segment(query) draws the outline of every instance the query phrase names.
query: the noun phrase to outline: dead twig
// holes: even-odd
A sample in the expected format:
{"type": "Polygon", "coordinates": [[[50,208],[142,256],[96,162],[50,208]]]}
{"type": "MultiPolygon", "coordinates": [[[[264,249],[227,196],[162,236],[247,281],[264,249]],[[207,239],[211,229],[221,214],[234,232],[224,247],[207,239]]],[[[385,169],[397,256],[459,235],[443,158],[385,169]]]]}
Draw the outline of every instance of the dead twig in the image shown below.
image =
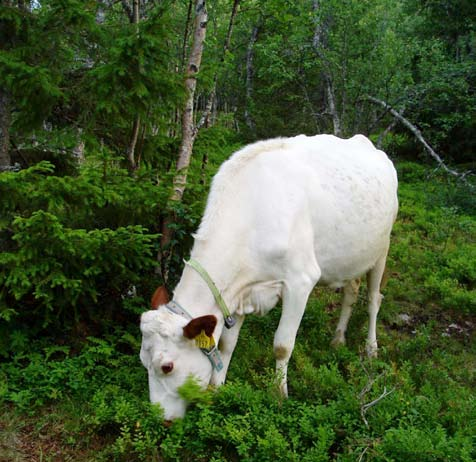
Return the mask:
{"type": "Polygon", "coordinates": [[[396,119],[412,132],[417,139],[424,147],[429,154],[437,163],[439,168],[441,168],[449,174],[458,178],[462,181],[473,190],[474,186],[466,180],[466,176],[472,172],[461,173],[453,169],[449,168],[439,154],[434,151],[434,150],[425,139],[419,129],[399,112],[386,102],[369,95],[365,96],[369,101],[382,107],[392,115],[396,119]]]}
{"type": "Polygon", "coordinates": [[[362,361],[361,365],[368,378],[367,382],[359,394],[359,399],[361,404],[360,409],[360,413],[363,421],[367,428],[370,426],[366,417],[366,414],[368,410],[376,405],[385,398],[389,395],[395,391],[395,387],[388,391],[386,385],[384,385],[384,389],[381,395],[377,398],[365,404],[365,398],[367,394],[371,391],[375,383],[379,381],[379,379],[385,376],[387,374],[383,373],[380,374],[376,377],[372,377],[365,367],[362,361]]]}

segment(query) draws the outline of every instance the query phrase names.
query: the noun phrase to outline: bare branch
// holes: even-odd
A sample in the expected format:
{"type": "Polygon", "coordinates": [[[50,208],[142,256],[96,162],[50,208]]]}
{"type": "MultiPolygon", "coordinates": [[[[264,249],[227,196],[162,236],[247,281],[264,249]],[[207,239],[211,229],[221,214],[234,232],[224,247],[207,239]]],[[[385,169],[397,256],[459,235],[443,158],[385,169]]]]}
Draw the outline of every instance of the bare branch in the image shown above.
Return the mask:
{"type": "Polygon", "coordinates": [[[369,409],[377,404],[383,399],[395,391],[395,387],[389,391],[388,392],[386,386],[384,386],[384,389],[382,393],[379,397],[372,401],[362,406],[362,409],[364,413],[369,409]]]}
{"type": "Polygon", "coordinates": [[[417,139],[425,148],[432,158],[437,162],[438,166],[450,174],[459,178],[469,186],[474,187],[466,181],[465,177],[469,172],[462,174],[459,172],[448,167],[441,157],[438,155],[424,138],[420,130],[399,112],[387,103],[374,97],[367,95],[367,99],[372,102],[381,106],[413,133],[417,139]]]}
{"type": "Polygon", "coordinates": [[[367,370],[363,362],[360,363],[364,371],[368,378],[367,382],[359,394],[359,399],[361,404],[360,409],[360,413],[363,421],[367,428],[370,426],[366,418],[366,414],[369,409],[376,405],[385,398],[396,390],[394,388],[387,392],[387,386],[384,386],[384,389],[381,395],[377,398],[368,403],[365,403],[365,397],[372,389],[375,383],[381,378],[385,376],[385,373],[381,373],[376,377],[372,377],[367,370]]]}
{"type": "Polygon", "coordinates": [[[369,446],[366,446],[360,455],[357,461],[357,462],[361,462],[363,458],[363,457],[368,450],[369,448],[369,446]]]}

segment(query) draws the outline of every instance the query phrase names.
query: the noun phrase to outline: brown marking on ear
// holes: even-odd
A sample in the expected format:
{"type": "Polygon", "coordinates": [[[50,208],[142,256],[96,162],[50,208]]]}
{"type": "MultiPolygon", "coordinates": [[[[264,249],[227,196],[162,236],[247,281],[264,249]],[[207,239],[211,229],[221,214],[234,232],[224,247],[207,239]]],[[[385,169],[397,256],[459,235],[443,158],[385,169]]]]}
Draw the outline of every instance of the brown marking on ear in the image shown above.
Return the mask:
{"type": "Polygon", "coordinates": [[[212,336],[217,323],[217,318],[213,315],[207,315],[199,317],[193,319],[183,328],[183,332],[185,337],[190,339],[194,339],[203,330],[208,337],[212,336]]]}
{"type": "Polygon", "coordinates": [[[152,297],[151,302],[151,309],[158,309],[159,307],[160,306],[165,304],[169,302],[170,298],[167,289],[163,286],[159,286],[155,291],[152,297]]]}

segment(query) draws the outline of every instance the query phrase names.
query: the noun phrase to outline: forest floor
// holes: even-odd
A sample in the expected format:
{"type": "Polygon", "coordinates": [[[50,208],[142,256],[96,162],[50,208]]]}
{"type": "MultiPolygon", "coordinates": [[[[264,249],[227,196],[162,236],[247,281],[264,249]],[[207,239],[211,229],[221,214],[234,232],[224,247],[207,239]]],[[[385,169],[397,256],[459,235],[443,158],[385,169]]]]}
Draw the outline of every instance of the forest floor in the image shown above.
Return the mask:
{"type": "Polygon", "coordinates": [[[46,347],[44,342],[30,345],[36,350],[19,354],[8,364],[0,364],[0,462],[127,460],[204,460],[368,461],[470,461],[476,459],[474,432],[476,425],[476,327],[475,262],[476,218],[466,196],[427,179],[424,175],[404,166],[399,175],[405,179],[400,189],[400,212],[395,228],[387,268],[387,285],[378,324],[379,358],[371,362],[363,356],[367,321],[364,286],[349,326],[347,346],[335,350],[328,347],[339,315],[340,293],[317,287],[309,300],[289,369],[289,399],[283,402],[276,397],[273,370],[272,336],[279,320],[280,309],[275,309],[266,318],[250,317],[244,325],[228,376],[230,382],[218,391],[203,393],[187,390],[193,405],[185,419],[164,428],[159,411],[147,403],[147,377],[137,357],[141,339],[136,325],[99,339],[90,338],[81,352],[72,354],[64,347],[46,347]]]}

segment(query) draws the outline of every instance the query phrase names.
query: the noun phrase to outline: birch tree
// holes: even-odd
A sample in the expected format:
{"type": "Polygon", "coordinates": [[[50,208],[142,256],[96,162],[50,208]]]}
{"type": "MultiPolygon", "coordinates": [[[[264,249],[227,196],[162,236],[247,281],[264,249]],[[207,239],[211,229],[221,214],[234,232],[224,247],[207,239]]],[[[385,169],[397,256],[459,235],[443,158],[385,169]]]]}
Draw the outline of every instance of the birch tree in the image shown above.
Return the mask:
{"type": "MultiPolygon", "coordinates": [[[[139,165],[135,154],[137,142],[141,124],[140,119],[140,115],[136,114],[133,124],[131,137],[127,152],[127,155],[129,164],[129,168],[132,172],[137,169],[139,165]]],[[[139,35],[140,9],[140,0],[133,0],[132,17],[132,24],[134,24],[136,29],[136,34],[139,35]]]]}
{"type": "Polygon", "coordinates": [[[193,147],[197,132],[194,122],[194,99],[197,82],[197,75],[200,69],[206,32],[208,17],[205,0],[197,0],[195,4],[195,15],[194,24],[193,41],[187,64],[185,77],[186,99],[182,114],[182,138],[179,150],[175,176],[173,184],[173,192],[171,198],[172,201],[181,201],[185,190],[187,179],[187,170],[190,164],[193,147]]]}
{"type": "MultiPolygon", "coordinates": [[[[216,71],[214,76],[212,88],[210,92],[206,106],[204,111],[198,123],[196,129],[196,133],[204,125],[206,124],[210,115],[216,96],[217,85],[218,79],[218,71],[216,71]]],[[[220,66],[225,62],[226,55],[229,50],[233,28],[240,0],[234,0],[231,13],[227,32],[220,61],[220,66]]]]}
{"type": "Polygon", "coordinates": [[[323,68],[323,78],[326,91],[328,111],[332,119],[334,135],[338,136],[342,135],[341,121],[336,102],[335,91],[330,64],[327,59],[324,52],[326,39],[325,38],[328,32],[326,28],[326,20],[325,16],[320,14],[320,0],[313,0],[313,12],[316,18],[312,44],[316,54],[321,61],[323,68]]]}
{"type": "MultiPolygon", "coordinates": [[[[182,199],[186,186],[188,169],[191,159],[193,147],[197,131],[194,122],[194,99],[197,83],[197,75],[200,69],[208,19],[208,15],[205,0],[196,0],[195,5],[195,13],[193,31],[193,39],[185,71],[185,81],[186,97],[181,119],[182,137],[177,159],[176,172],[173,182],[173,190],[170,199],[173,208],[173,204],[179,203],[182,199]]],[[[162,227],[161,250],[159,251],[158,258],[164,279],[167,279],[166,261],[169,254],[169,248],[172,238],[172,229],[170,225],[174,222],[173,214],[169,213],[165,218],[162,227]]]]}
{"type": "Polygon", "coordinates": [[[254,68],[253,62],[254,58],[254,50],[255,44],[258,38],[258,35],[261,24],[253,26],[246,53],[246,102],[244,116],[246,125],[254,136],[256,132],[256,126],[252,115],[253,97],[253,90],[254,68]]]}

